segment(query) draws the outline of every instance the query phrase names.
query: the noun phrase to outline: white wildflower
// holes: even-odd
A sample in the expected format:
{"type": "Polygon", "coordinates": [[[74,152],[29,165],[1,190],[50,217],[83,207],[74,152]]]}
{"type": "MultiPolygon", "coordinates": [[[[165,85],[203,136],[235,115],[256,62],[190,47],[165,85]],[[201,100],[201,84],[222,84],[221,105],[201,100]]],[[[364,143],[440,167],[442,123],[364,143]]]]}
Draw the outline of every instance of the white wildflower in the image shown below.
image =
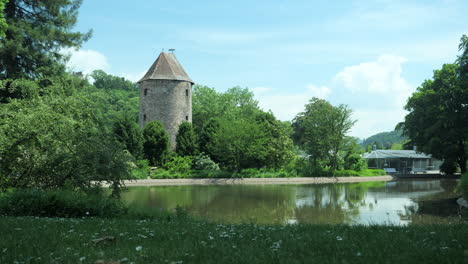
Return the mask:
{"type": "Polygon", "coordinates": [[[136,249],[136,251],[141,251],[142,250],[142,246],[138,246],[134,249],[136,249]]]}

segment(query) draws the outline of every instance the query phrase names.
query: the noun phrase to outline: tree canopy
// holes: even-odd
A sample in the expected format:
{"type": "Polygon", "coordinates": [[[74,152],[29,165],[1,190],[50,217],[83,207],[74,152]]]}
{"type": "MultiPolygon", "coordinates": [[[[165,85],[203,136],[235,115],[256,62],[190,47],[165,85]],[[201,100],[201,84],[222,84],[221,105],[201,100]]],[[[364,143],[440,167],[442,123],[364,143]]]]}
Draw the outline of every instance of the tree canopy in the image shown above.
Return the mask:
{"type": "Polygon", "coordinates": [[[176,153],[181,156],[193,156],[198,153],[198,148],[196,136],[193,129],[192,124],[188,122],[182,122],[179,127],[177,136],[176,137],[176,153]]]}
{"type": "Polygon", "coordinates": [[[144,154],[145,158],[149,161],[151,165],[161,165],[165,154],[169,151],[169,136],[160,121],[152,121],[147,123],[143,131],[144,143],[143,148],[144,146],[144,154]]]}
{"type": "Polygon", "coordinates": [[[409,136],[411,144],[417,146],[419,150],[431,154],[436,158],[444,160],[448,163],[457,163],[462,171],[466,171],[468,133],[467,119],[468,121],[468,86],[462,83],[461,74],[461,67],[456,64],[444,64],[441,70],[434,70],[434,75],[432,80],[426,80],[408,100],[405,109],[410,112],[406,115],[404,123],[398,126],[403,128],[405,133],[409,136]]]}
{"type": "Polygon", "coordinates": [[[261,110],[252,92],[245,88],[233,87],[222,94],[209,87],[195,85],[193,95],[193,123],[196,133],[200,139],[200,150],[209,155],[211,159],[221,164],[225,169],[238,170],[249,168],[259,168],[264,167],[278,169],[285,166],[293,157],[294,146],[290,137],[291,132],[289,124],[285,124],[275,118],[273,114],[261,110]]]}
{"type": "MultiPolygon", "coordinates": [[[[6,2],[4,14],[7,25],[4,37],[0,38],[0,78],[35,78],[41,76],[49,76],[61,73],[65,68],[63,63],[66,58],[62,53],[68,48],[79,48],[83,42],[87,40],[91,35],[91,31],[86,33],[72,32],[71,30],[75,25],[77,21],[78,10],[83,0],[45,0],[41,1],[19,0],[10,0],[6,2]]],[[[1,27],[4,27],[4,23],[0,22],[1,27]]],[[[0,0],[0,4],[5,2],[0,0]]]]}
{"type": "Polygon", "coordinates": [[[292,125],[294,129],[294,138],[297,144],[303,148],[309,156],[313,167],[318,168],[325,166],[329,166],[332,171],[338,169],[339,165],[339,152],[342,148],[345,142],[345,137],[355,122],[351,117],[352,112],[346,105],[333,106],[325,100],[313,97],[305,107],[305,111],[297,115],[294,119],[292,125]]]}
{"type": "Polygon", "coordinates": [[[5,33],[7,26],[5,19],[4,12],[5,5],[8,0],[0,0],[0,38],[3,38],[5,35],[5,33]]]}

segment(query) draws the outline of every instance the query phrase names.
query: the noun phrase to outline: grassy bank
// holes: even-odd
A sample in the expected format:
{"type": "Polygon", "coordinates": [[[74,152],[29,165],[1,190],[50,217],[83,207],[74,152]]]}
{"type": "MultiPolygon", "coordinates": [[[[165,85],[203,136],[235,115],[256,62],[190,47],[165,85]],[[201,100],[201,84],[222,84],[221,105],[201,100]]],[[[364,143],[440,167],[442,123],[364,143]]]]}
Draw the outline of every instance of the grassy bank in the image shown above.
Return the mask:
{"type": "Polygon", "coordinates": [[[461,263],[468,260],[463,256],[468,244],[468,224],[462,224],[400,227],[392,226],[323,226],[311,225],[259,226],[251,224],[237,225],[225,225],[195,221],[182,217],[167,218],[159,220],[106,219],[92,218],[70,219],[55,218],[9,217],[0,217],[0,228],[2,235],[0,242],[0,263],[96,263],[99,259],[109,263],[114,260],[118,263],[409,263],[461,263]],[[109,237],[100,242],[96,239],[109,237]]]}
{"type": "MultiPolygon", "coordinates": [[[[306,175],[302,175],[294,172],[290,172],[283,170],[253,169],[246,169],[239,172],[233,172],[221,170],[188,170],[179,172],[159,169],[157,169],[149,173],[150,178],[155,179],[175,179],[179,178],[183,179],[212,178],[277,178],[300,177],[309,177],[306,175]]],[[[324,171],[317,173],[316,177],[343,177],[360,176],[364,177],[375,176],[381,176],[386,175],[385,170],[371,169],[367,169],[362,171],[346,170],[341,170],[333,172],[324,171]]]]}

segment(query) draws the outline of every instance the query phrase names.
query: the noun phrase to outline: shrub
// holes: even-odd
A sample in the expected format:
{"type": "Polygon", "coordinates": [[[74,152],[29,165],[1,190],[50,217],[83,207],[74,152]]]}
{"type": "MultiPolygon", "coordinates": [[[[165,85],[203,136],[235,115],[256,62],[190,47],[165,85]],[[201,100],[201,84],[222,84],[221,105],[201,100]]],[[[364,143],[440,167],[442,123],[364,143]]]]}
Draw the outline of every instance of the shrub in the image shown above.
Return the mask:
{"type": "Polygon", "coordinates": [[[334,171],[333,176],[338,177],[343,177],[356,176],[360,176],[359,173],[359,172],[352,170],[337,170],[339,171],[334,171]]]}
{"type": "Polygon", "coordinates": [[[460,184],[461,189],[464,199],[468,201],[468,172],[466,172],[462,175],[461,179],[460,184]]]}
{"type": "Polygon", "coordinates": [[[193,128],[191,123],[185,121],[180,124],[176,138],[176,152],[178,155],[185,156],[191,156],[195,155],[198,151],[198,148],[196,140],[196,136],[193,128]]]}
{"type": "Polygon", "coordinates": [[[134,167],[131,172],[131,173],[134,179],[145,179],[149,176],[150,172],[149,161],[147,160],[138,160],[134,162],[134,167]]]}
{"type": "Polygon", "coordinates": [[[344,168],[347,170],[361,171],[362,170],[367,169],[367,163],[365,159],[363,158],[358,154],[352,154],[348,156],[347,156],[344,161],[344,168]]]}
{"type": "Polygon", "coordinates": [[[165,153],[169,151],[169,136],[160,121],[152,121],[147,123],[143,131],[144,142],[143,146],[145,158],[149,160],[151,165],[159,165],[162,163],[162,159],[165,153]]]}
{"type": "Polygon", "coordinates": [[[203,153],[200,153],[200,154],[194,157],[193,156],[193,161],[192,168],[196,170],[219,170],[219,165],[212,160],[209,156],[203,153]]]}
{"type": "Polygon", "coordinates": [[[192,166],[192,159],[188,156],[183,157],[177,156],[170,158],[170,161],[165,163],[164,166],[169,172],[184,172],[189,170],[192,166]]]}
{"type": "Polygon", "coordinates": [[[453,161],[449,160],[445,160],[440,167],[440,170],[446,174],[454,174],[456,172],[457,168],[457,163],[453,161]]]}
{"type": "Polygon", "coordinates": [[[359,175],[364,177],[371,176],[380,176],[387,175],[387,174],[384,170],[380,169],[367,169],[359,171],[359,175]]]}
{"type": "Polygon", "coordinates": [[[21,216],[61,217],[87,217],[91,216],[108,217],[114,217],[124,215],[127,211],[120,201],[106,196],[100,192],[88,193],[69,190],[52,190],[48,191],[37,189],[18,189],[6,193],[0,197],[0,215],[21,216]]]}

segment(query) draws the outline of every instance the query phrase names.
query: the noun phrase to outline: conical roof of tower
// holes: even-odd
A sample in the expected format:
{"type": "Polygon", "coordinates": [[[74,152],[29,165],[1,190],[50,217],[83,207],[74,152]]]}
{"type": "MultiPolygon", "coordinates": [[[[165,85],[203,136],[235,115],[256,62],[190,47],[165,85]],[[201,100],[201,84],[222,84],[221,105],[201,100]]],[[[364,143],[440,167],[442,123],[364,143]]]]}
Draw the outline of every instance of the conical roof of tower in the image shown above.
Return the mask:
{"type": "Polygon", "coordinates": [[[174,80],[185,81],[189,82],[193,84],[194,83],[187,74],[176,58],[172,53],[161,52],[156,60],[147,72],[142,79],[137,82],[142,82],[146,80],[174,80]]]}

